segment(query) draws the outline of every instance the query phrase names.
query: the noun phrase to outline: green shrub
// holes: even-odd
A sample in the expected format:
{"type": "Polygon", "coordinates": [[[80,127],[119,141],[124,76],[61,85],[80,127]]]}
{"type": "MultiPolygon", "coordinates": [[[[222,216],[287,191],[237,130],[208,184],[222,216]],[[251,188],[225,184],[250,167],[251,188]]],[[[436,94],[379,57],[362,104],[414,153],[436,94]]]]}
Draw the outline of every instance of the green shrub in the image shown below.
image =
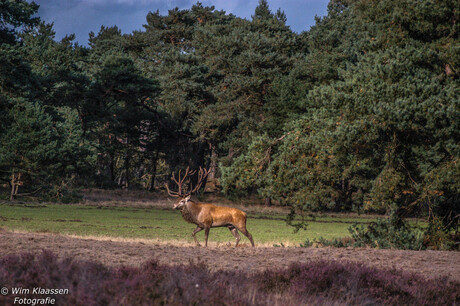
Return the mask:
{"type": "Polygon", "coordinates": [[[443,221],[437,218],[435,218],[429,222],[429,225],[425,232],[424,239],[424,244],[427,248],[431,249],[442,250],[455,250],[460,248],[460,236],[458,233],[454,234],[448,227],[446,227],[443,221]]]}
{"type": "Polygon", "coordinates": [[[394,214],[393,214],[387,219],[380,218],[365,227],[356,223],[352,225],[349,229],[350,234],[355,241],[353,246],[362,247],[389,248],[412,250],[420,250],[426,248],[423,242],[424,237],[422,231],[412,227],[394,214]]]}
{"type": "Polygon", "coordinates": [[[354,242],[355,242],[352,238],[348,237],[329,239],[331,240],[325,239],[327,238],[319,237],[321,238],[311,240],[307,238],[303,244],[300,244],[300,247],[323,246],[322,247],[330,246],[333,247],[347,247],[354,246],[354,242]]]}

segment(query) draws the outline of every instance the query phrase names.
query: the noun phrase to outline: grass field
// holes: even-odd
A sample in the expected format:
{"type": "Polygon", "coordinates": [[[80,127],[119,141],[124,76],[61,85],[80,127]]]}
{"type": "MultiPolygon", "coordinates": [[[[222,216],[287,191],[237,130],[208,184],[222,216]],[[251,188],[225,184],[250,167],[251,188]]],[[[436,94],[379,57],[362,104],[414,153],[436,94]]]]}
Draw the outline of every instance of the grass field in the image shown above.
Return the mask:
{"type": "MultiPolygon", "coordinates": [[[[159,240],[175,240],[193,242],[191,234],[195,226],[184,221],[178,211],[157,208],[105,207],[86,205],[61,205],[57,204],[35,205],[14,204],[16,205],[0,204],[0,227],[10,230],[37,232],[44,232],[83,236],[91,236],[152,239],[159,240]]],[[[306,238],[311,239],[322,237],[328,239],[348,236],[348,228],[353,221],[365,222],[372,221],[367,218],[337,217],[326,216],[317,218],[308,222],[308,230],[294,233],[293,228],[287,225],[283,214],[272,214],[248,213],[247,227],[257,243],[274,244],[297,245],[304,242],[306,238]]],[[[227,228],[215,228],[210,231],[210,241],[220,243],[233,242],[234,238],[227,228]]],[[[199,240],[203,241],[204,237],[203,232],[197,234],[199,240]]],[[[242,236],[242,242],[249,242],[246,238],[242,236]]]]}

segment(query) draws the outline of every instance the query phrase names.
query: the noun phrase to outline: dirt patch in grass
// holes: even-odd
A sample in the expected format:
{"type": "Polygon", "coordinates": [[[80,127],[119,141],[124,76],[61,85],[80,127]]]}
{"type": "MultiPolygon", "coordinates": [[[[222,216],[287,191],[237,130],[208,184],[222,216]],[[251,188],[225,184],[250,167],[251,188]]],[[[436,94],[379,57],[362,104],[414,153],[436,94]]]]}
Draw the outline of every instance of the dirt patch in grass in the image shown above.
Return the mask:
{"type": "Polygon", "coordinates": [[[40,252],[44,250],[50,250],[61,257],[72,256],[76,258],[100,262],[106,265],[113,266],[127,265],[132,266],[139,266],[148,260],[155,258],[162,264],[173,265],[187,264],[191,262],[204,262],[212,271],[225,270],[237,270],[251,273],[276,268],[284,268],[295,262],[306,263],[319,260],[363,263],[371,267],[382,268],[387,270],[393,268],[422,275],[427,278],[445,277],[449,279],[460,281],[460,252],[436,251],[416,251],[340,248],[280,248],[267,246],[252,248],[245,242],[238,249],[226,244],[222,245],[211,244],[208,248],[193,246],[185,242],[174,243],[139,239],[122,239],[106,237],[79,238],[62,235],[45,233],[22,233],[3,230],[0,234],[0,256],[23,252],[40,252]]]}

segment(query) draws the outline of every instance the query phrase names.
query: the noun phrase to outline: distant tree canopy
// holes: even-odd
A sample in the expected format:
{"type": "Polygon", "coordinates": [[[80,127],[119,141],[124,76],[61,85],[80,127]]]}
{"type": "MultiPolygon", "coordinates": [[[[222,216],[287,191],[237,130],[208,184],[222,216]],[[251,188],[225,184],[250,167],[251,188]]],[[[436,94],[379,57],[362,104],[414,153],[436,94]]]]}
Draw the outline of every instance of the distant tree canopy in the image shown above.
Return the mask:
{"type": "Polygon", "coordinates": [[[35,17],[39,6],[25,1],[3,1],[0,6],[0,181],[9,187],[11,200],[23,193],[45,192],[51,196],[62,197],[67,189],[77,186],[140,188],[152,190],[175,169],[212,165],[224,193],[232,197],[255,194],[301,211],[317,210],[395,212],[402,215],[424,212],[430,219],[441,218],[447,227],[458,226],[460,210],[460,2],[452,0],[371,0],[334,0],[329,3],[327,17],[317,18],[315,26],[299,34],[291,30],[281,9],[273,13],[266,0],[261,0],[249,21],[198,3],[189,9],[171,9],[165,17],[157,11],[147,14],[143,31],[124,34],[116,27],[102,27],[98,33],[89,33],[89,47],[77,45],[72,34],[56,42],[52,26],[35,17]]]}

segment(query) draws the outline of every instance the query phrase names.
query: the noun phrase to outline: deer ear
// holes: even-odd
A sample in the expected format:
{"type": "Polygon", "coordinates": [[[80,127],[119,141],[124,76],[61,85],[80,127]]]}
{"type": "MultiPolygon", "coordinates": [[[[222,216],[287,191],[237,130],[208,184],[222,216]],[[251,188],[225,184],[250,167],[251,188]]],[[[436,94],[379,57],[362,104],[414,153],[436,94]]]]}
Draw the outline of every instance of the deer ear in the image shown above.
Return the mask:
{"type": "Polygon", "coordinates": [[[189,195],[184,199],[188,202],[190,200],[191,196],[192,195],[189,195]]]}

